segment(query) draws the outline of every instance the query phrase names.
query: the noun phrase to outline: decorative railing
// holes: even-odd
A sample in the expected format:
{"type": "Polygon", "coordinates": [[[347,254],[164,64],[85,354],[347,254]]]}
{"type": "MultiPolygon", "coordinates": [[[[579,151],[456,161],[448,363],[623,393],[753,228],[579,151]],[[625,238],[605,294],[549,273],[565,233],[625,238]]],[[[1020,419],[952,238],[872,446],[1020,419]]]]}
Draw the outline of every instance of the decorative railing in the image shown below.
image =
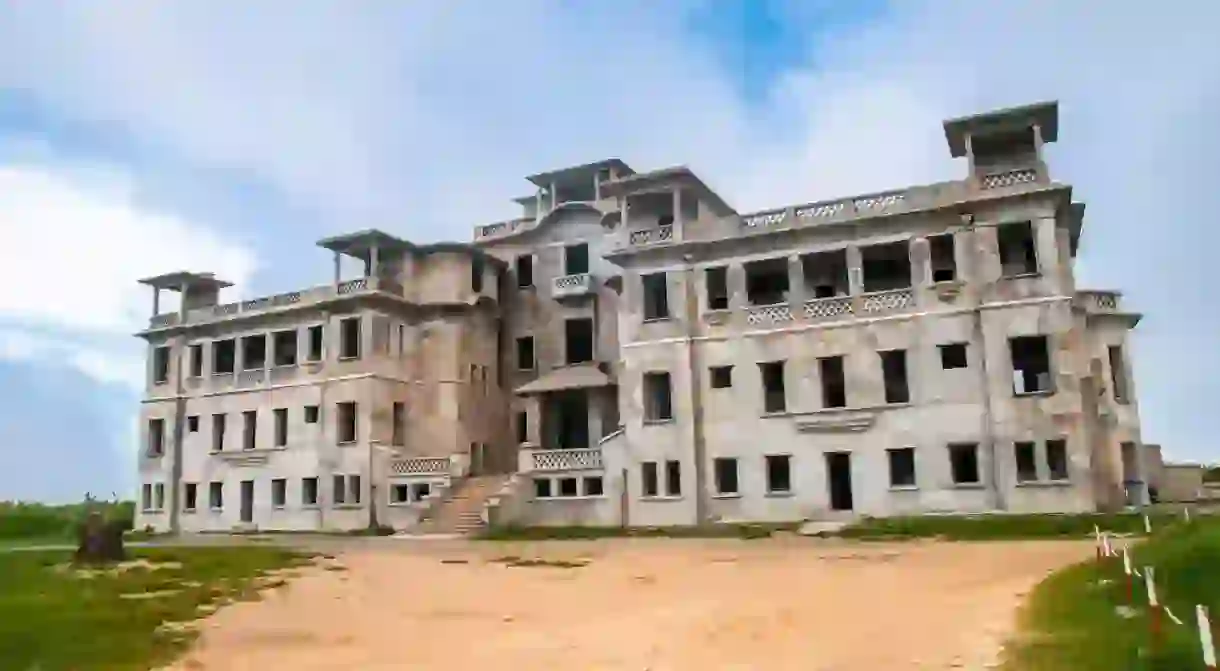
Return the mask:
{"type": "Polygon", "coordinates": [[[391,464],[391,472],[395,475],[444,475],[450,472],[450,460],[446,457],[408,457],[410,458],[395,459],[391,464]]]}
{"type": "Polygon", "coordinates": [[[477,226],[475,230],[475,235],[476,239],[482,239],[515,232],[533,220],[526,218],[518,219],[477,226]]]}
{"type": "Polygon", "coordinates": [[[644,229],[630,231],[629,240],[630,245],[640,245],[671,241],[673,238],[673,224],[644,229]]]}
{"type": "Polygon", "coordinates": [[[593,470],[603,469],[602,450],[595,448],[587,449],[548,449],[534,450],[530,452],[530,470],[535,471],[593,470]]]}
{"type": "Polygon", "coordinates": [[[341,295],[345,295],[368,289],[368,278],[357,278],[355,279],[346,281],[337,285],[337,294],[341,295]]]}
{"type": "Polygon", "coordinates": [[[854,315],[854,304],[851,296],[835,296],[837,297],[820,298],[807,301],[804,305],[804,316],[808,319],[826,319],[854,315]]]}
{"type": "Polygon", "coordinates": [[[1096,312],[1116,312],[1119,310],[1121,294],[1117,291],[1095,290],[1086,290],[1077,292],[1077,302],[1082,305],[1087,311],[1096,312]]]}
{"type": "Polygon", "coordinates": [[[1037,171],[1031,168],[1027,168],[987,174],[980,177],[980,188],[984,190],[1008,187],[1037,182],[1037,171]]]}
{"type": "Polygon", "coordinates": [[[879,215],[906,208],[908,197],[906,191],[882,193],[808,204],[795,207],[763,211],[742,216],[742,224],[745,228],[754,229],[781,225],[785,223],[809,223],[821,220],[879,215]]]}
{"type": "Polygon", "coordinates": [[[391,279],[362,277],[335,284],[331,284],[269,296],[193,309],[184,313],[166,313],[153,316],[150,320],[150,328],[163,328],[185,324],[193,324],[228,318],[241,314],[260,312],[333,299],[337,296],[347,296],[371,290],[402,294],[401,285],[391,279]]]}
{"type": "Polygon", "coordinates": [[[591,273],[580,273],[555,277],[552,282],[552,294],[557,297],[586,294],[592,291],[593,285],[591,273]]]}
{"type": "Polygon", "coordinates": [[[757,306],[750,306],[746,308],[746,319],[748,324],[752,326],[781,324],[791,322],[794,318],[788,303],[757,306]]]}
{"type": "Polygon", "coordinates": [[[179,313],[165,313],[152,316],[150,323],[152,328],[171,326],[177,324],[179,319],[179,313]]]}
{"type": "Polygon", "coordinates": [[[862,297],[863,301],[862,310],[864,314],[875,314],[896,311],[906,309],[914,305],[914,298],[912,289],[910,287],[898,289],[866,293],[862,297]]]}

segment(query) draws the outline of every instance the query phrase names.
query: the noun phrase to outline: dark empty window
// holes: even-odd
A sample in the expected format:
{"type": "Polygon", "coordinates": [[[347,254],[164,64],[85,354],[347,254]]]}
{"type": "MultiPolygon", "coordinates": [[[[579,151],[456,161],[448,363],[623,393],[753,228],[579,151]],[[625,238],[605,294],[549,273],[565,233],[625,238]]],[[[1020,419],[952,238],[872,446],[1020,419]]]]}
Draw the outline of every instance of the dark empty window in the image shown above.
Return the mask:
{"type": "Polygon", "coordinates": [[[1034,442],[1014,442],[1014,457],[1016,465],[1016,476],[1018,482],[1030,482],[1038,479],[1036,460],[1036,447],[1034,442]]]}
{"type": "Polygon", "coordinates": [[[588,476],[583,478],[583,496],[600,496],[604,495],[604,482],[602,476],[588,476]]]}
{"type": "Polygon", "coordinates": [[[332,476],[332,504],[345,504],[347,496],[346,476],[337,474],[332,476]]]}
{"type": "Polygon", "coordinates": [[[644,374],[643,378],[645,399],[645,421],[663,421],[672,419],[672,393],[670,376],[668,372],[652,372],[644,374]]]}
{"type": "Polygon", "coordinates": [[[273,410],[274,428],[274,447],[283,447],[288,444],[289,426],[289,416],[287,408],[279,408],[273,410]]]}
{"type": "Polygon", "coordinates": [[[161,418],[148,419],[147,452],[148,456],[162,456],[164,452],[165,424],[165,420],[161,418]]]}
{"type": "Polygon", "coordinates": [[[943,234],[928,237],[932,282],[947,282],[957,279],[954,243],[954,234],[943,234]]]}
{"type": "Polygon", "coordinates": [[[257,430],[257,411],[243,411],[242,415],[243,421],[243,449],[250,450],[256,448],[257,430]]]}
{"type": "Polygon", "coordinates": [[[266,336],[261,334],[249,336],[242,338],[242,368],[245,370],[258,370],[266,367],[266,358],[267,340],[266,336]]]}
{"type": "Polygon", "coordinates": [[[711,388],[715,389],[728,388],[732,386],[732,366],[717,366],[709,368],[710,376],[711,388]]]}
{"type": "Polygon", "coordinates": [[[304,406],[304,422],[310,424],[314,424],[318,422],[319,416],[319,407],[315,405],[304,406]]]}
{"type": "Polygon", "coordinates": [[[787,455],[765,455],[765,460],[767,493],[772,494],[790,493],[792,489],[790,466],[791,457],[787,455]]]}
{"type": "Polygon", "coordinates": [[[212,415],[212,452],[218,452],[223,451],[226,428],[226,415],[222,413],[212,415]]]}
{"type": "Polygon", "coordinates": [[[1128,391],[1127,378],[1125,368],[1125,362],[1121,346],[1109,346],[1107,350],[1114,400],[1120,403],[1126,403],[1128,400],[1128,391]]]}
{"type": "Polygon", "coordinates": [[[279,366],[291,366],[297,364],[297,333],[294,329],[285,331],[279,331],[273,334],[273,349],[274,365],[279,366]]]}
{"type": "Polygon", "coordinates": [[[748,262],[744,266],[746,277],[746,287],[747,299],[750,304],[754,306],[779,304],[786,301],[789,290],[788,260],[784,258],[748,262]]]}
{"type": "Polygon", "coordinates": [[[405,404],[402,402],[393,402],[391,413],[391,445],[398,446],[405,445],[405,404]]]}
{"type": "Polygon", "coordinates": [[[533,256],[529,254],[524,254],[516,257],[515,264],[515,271],[518,287],[523,288],[531,287],[534,283],[533,274],[533,256]]]}
{"type": "Polygon", "coordinates": [[[1031,221],[1001,224],[997,230],[997,239],[1002,275],[1008,277],[1037,273],[1038,267],[1034,234],[1031,221]]]}
{"type": "Polygon", "coordinates": [[[189,350],[189,355],[190,377],[201,377],[203,374],[203,357],[204,353],[202,344],[191,344],[189,350]]]}
{"type": "Polygon", "coordinates": [[[803,278],[807,296],[813,299],[829,298],[848,295],[850,291],[846,249],[839,249],[809,254],[801,258],[803,278]]]}
{"type": "Polygon", "coordinates": [[[585,363],[593,361],[594,355],[594,337],[593,320],[588,318],[565,319],[565,345],[566,363],[571,364],[585,363]]]}
{"type": "Polygon", "coordinates": [[[534,339],[532,336],[524,336],[516,339],[516,365],[519,370],[532,370],[535,366],[534,339]]]}
{"type": "Polygon", "coordinates": [[[658,471],[656,462],[643,462],[641,465],[642,495],[648,497],[654,497],[659,495],[658,471]]]}
{"type": "Polygon", "coordinates": [[[197,485],[194,483],[186,483],[184,490],[184,510],[192,511],[196,509],[197,505],[197,485]]]}
{"type": "Polygon", "coordinates": [[[916,483],[915,461],[914,456],[915,452],[914,448],[906,447],[902,448],[887,449],[887,453],[891,487],[914,487],[916,483]]]}
{"type": "Polygon", "coordinates": [[[340,358],[349,359],[359,358],[361,350],[361,321],[359,317],[341,319],[340,326],[340,350],[339,354],[340,358]]]}
{"type": "Polygon", "coordinates": [[[863,290],[867,292],[882,291],[910,287],[912,283],[908,241],[867,246],[861,248],[863,290]]]}
{"type": "Polygon", "coordinates": [[[279,478],[271,480],[271,495],[272,507],[281,508],[286,505],[287,491],[287,483],[286,479],[279,478]]]}
{"type": "Polygon", "coordinates": [[[349,443],[356,442],[357,438],[357,407],[355,402],[341,402],[336,405],[337,435],[337,441],[340,443],[349,443]]]}
{"type": "Polygon", "coordinates": [[[516,413],[516,423],[515,421],[516,430],[517,444],[529,443],[529,436],[528,413],[523,411],[516,413]]]}
{"type": "Polygon", "coordinates": [[[164,346],[154,348],[153,353],[153,380],[154,384],[162,384],[168,381],[169,375],[169,370],[170,348],[164,346]]]}
{"type": "Polygon", "coordinates": [[[978,462],[977,444],[969,443],[961,443],[948,445],[952,479],[955,484],[976,484],[980,482],[978,462]]]}
{"type": "Polygon", "coordinates": [[[313,477],[302,478],[302,505],[317,505],[318,501],[318,478],[313,477]]]}
{"type": "Polygon", "coordinates": [[[223,508],[223,482],[211,482],[209,485],[209,508],[218,510],[223,508]]]}
{"type": "Polygon", "coordinates": [[[188,432],[193,433],[198,432],[199,428],[199,416],[195,415],[187,416],[187,426],[188,432]]]}
{"type": "Polygon", "coordinates": [[[471,260],[471,290],[476,293],[482,292],[484,281],[484,261],[482,257],[477,254],[473,254],[471,260]]]}
{"type": "Polygon", "coordinates": [[[964,343],[952,343],[948,344],[939,345],[940,356],[943,369],[947,370],[968,368],[967,345],[964,343]]]}
{"type": "Polygon", "coordinates": [[[905,350],[891,350],[879,352],[883,376],[885,403],[908,403],[910,398],[905,350]]]}
{"type": "Polygon", "coordinates": [[[574,477],[564,477],[558,479],[558,496],[563,497],[574,497],[578,496],[578,479],[574,477]]]}
{"type": "Polygon", "coordinates": [[[1014,393],[1019,395],[1052,391],[1052,385],[1048,344],[1046,336],[1023,336],[1010,339],[1010,352],[1012,361],[1014,393]]]}
{"type": "Polygon", "coordinates": [[[1065,480],[1069,478],[1068,458],[1067,454],[1066,441],[1061,439],[1046,440],[1046,455],[1049,477],[1052,480],[1065,480]]]}
{"type": "Polygon", "coordinates": [[[308,359],[311,361],[320,361],[323,357],[324,329],[323,325],[315,325],[308,328],[308,359]]]}
{"type": "Polygon", "coordinates": [[[727,267],[720,267],[706,268],[705,274],[707,297],[707,309],[712,310],[723,310],[729,308],[729,297],[727,281],[727,267]]]}
{"type": "Polygon", "coordinates": [[[665,466],[666,495],[673,497],[680,496],[682,492],[681,463],[675,460],[666,460],[665,466]]]}
{"type": "Polygon", "coordinates": [[[229,374],[233,373],[235,369],[236,347],[236,341],[233,339],[226,339],[213,342],[212,371],[215,374],[229,374]]]}
{"type": "Polygon", "coordinates": [[[589,273],[589,249],[587,243],[581,243],[565,247],[564,254],[564,275],[570,275],[589,273]]]}
{"type": "Polygon", "coordinates": [[[738,470],[738,463],[736,458],[716,458],[713,463],[714,465],[714,472],[716,493],[722,495],[734,495],[739,493],[738,470]]]}
{"type": "Polygon", "coordinates": [[[763,406],[766,413],[777,413],[786,411],[786,396],[784,380],[784,361],[779,361],[761,363],[759,364],[764,400],[763,406]]]}
{"type": "Polygon", "coordinates": [[[665,273],[655,273],[642,276],[644,320],[661,319],[669,317],[667,277],[665,273]]]}
{"type": "Polygon", "coordinates": [[[547,478],[536,478],[533,480],[534,488],[534,494],[536,498],[550,498],[552,495],[551,479],[547,478]]]}
{"type": "Polygon", "coordinates": [[[843,356],[838,356],[818,358],[821,387],[822,403],[822,408],[837,408],[846,407],[846,394],[843,356]]]}

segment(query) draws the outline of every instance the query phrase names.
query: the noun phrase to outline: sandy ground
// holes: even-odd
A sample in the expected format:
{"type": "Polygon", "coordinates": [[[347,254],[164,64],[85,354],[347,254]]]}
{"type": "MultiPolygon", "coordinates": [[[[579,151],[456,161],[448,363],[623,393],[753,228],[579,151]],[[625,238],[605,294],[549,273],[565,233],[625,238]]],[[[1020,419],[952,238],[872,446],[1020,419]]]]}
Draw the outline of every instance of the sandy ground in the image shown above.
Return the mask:
{"type": "Polygon", "coordinates": [[[267,593],[262,601],[228,606],[204,622],[199,643],[173,670],[355,670],[537,671],[545,669],[659,671],[797,670],[806,671],[887,671],[891,669],[985,669],[995,662],[998,650],[1014,625],[1015,610],[1028,590],[1050,571],[1091,555],[1092,543],[1058,542],[962,544],[916,543],[885,545],[788,538],[762,541],[638,540],[513,544],[388,539],[384,544],[357,546],[337,556],[347,571],[313,568],[287,586],[267,593]],[[497,557],[587,561],[581,567],[512,566],[497,557]]]}

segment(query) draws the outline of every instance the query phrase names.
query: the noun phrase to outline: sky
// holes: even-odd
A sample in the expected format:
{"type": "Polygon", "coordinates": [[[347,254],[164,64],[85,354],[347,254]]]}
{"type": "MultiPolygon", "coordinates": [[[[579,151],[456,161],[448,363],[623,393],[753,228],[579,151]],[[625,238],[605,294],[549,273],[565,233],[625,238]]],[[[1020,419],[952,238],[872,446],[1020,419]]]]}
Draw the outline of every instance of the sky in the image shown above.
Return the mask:
{"type": "Polygon", "coordinates": [[[1205,273],[1220,237],[1205,198],[1220,171],[1220,47],[1211,34],[1220,6],[1205,0],[1020,0],[693,0],[589,2],[570,0],[422,0],[411,2],[296,0],[119,0],[103,3],[43,0],[0,5],[0,499],[66,500],[133,491],[144,347],[132,334],[148,322],[152,296],[134,280],[175,269],[211,271],[237,284],[232,297],[270,294],[325,282],[330,262],[316,239],[373,226],[417,242],[470,239],[473,225],[518,216],[510,199],[533,192],[524,175],[608,157],[621,157],[638,170],[686,163],[741,212],[960,177],[966,165],[949,157],[940,121],[989,109],[1050,99],[1060,100],[1060,142],[1047,148],[1052,175],[1089,205],[1077,272],[1081,287],[1123,289],[1125,306],[1146,314],[1133,339],[1133,359],[1145,441],[1161,443],[1169,459],[1220,461],[1212,420],[1220,390],[1220,320],[1205,273]]]}

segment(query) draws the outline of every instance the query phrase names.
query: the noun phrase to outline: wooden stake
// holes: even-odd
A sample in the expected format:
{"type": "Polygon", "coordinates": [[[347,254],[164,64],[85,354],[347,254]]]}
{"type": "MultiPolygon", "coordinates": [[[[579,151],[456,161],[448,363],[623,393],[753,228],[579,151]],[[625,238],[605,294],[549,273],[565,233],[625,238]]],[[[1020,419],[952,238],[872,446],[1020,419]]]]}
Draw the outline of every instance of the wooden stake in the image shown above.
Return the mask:
{"type": "Polygon", "coordinates": [[[1150,520],[1148,515],[1146,513],[1143,517],[1145,533],[1151,535],[1152,531],[1150,520]]]}
{"type": "Polygon", "coordinates": [[[1211,671],[1216,671],[1217,667],[1217,657],[1211,629],[1208,608],[1203,605],[1198,605],[1196,609],[1197,621],[1202,655],[1205,666],[1211,671]]]}

